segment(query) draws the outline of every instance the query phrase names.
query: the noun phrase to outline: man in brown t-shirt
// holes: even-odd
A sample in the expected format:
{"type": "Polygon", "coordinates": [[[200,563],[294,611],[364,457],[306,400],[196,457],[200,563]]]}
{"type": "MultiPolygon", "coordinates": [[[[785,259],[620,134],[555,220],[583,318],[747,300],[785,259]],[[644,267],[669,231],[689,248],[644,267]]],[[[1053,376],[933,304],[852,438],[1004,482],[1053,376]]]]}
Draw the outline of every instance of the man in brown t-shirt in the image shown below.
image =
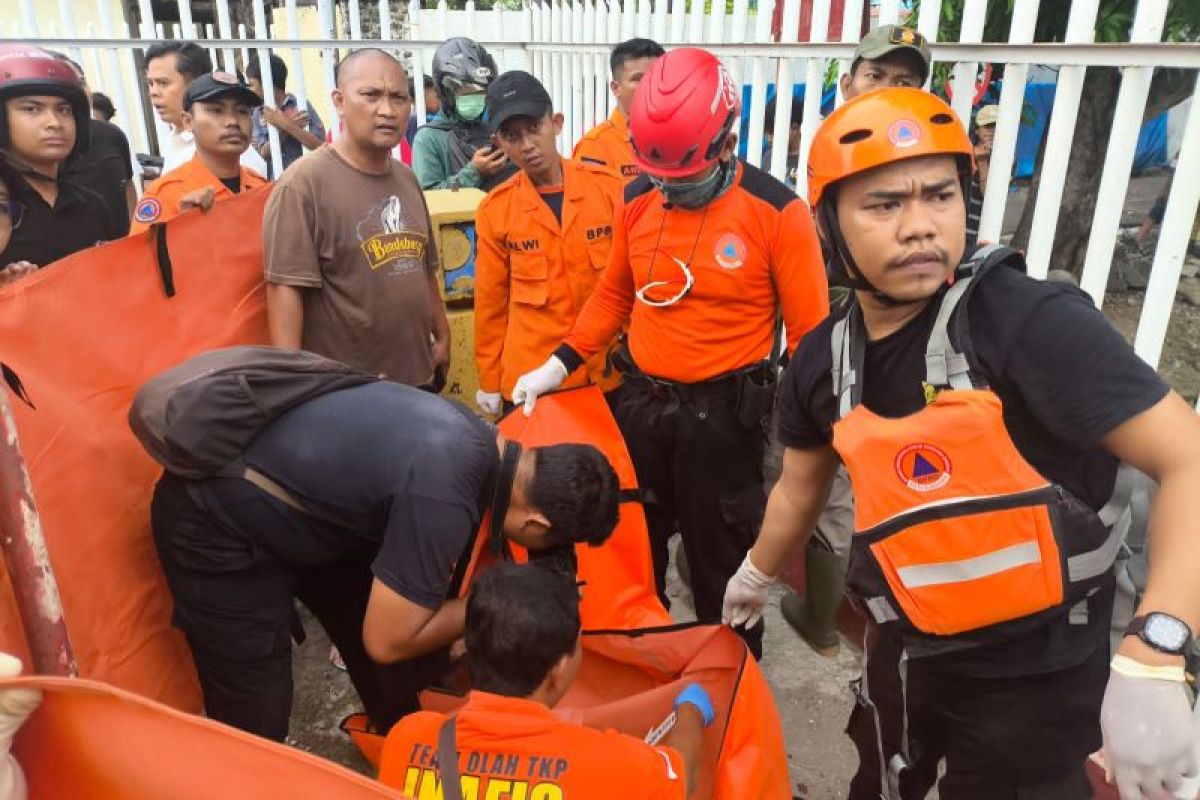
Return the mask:
{"type": "Polygon", "coordinates": [[[307,349],[401,383],[430,386],[441,381],[449,364],[449,325],[439,292],[438,265],[426,203],[413,173],[390,155],[405,132],[411,103],[404,69],[394,58],[378,49],[357,50],[340,63],[333,99],[344,128],[344,137],[301,159],[282,175],[266,207],[264,222],[265,267],[270,335],[275,346],[307,349]]]}

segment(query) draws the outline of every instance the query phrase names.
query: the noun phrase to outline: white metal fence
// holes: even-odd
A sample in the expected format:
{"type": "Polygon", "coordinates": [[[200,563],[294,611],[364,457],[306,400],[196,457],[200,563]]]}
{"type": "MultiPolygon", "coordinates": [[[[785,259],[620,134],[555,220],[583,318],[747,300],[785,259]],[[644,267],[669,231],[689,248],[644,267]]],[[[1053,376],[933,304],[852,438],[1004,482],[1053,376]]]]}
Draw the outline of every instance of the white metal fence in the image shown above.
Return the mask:
{"type": "MultiPolygon", "coordinates": [[[[134,53],[159,38],[187,38],[203,42],[213,52],[215,64],[228,68],[260,57],[264,84],[271,82],[265,60],[269,46],[291,63],[291,89],[302,103],[310,99],[333,130],[337,126],[329,96],[338,49],[375,46],[394,48],[410,60],[415,85],[420,87],[436,45],[449,36],[468,35],[487,45],[503,69],[527,68],[545,83],[566,121],[560,143],[563,152],[612,110],[607,57],[613,43],[642,35],[672,46],[689,44],[713,49],[749,91],[747,159],[759,163],[768,86],[773,83],[777,97],[790,98],[795,83],[820,88],[832,60],[844,71],[860,32],[865,0],[844,0],[839,41],[829,41],[831,0],[812,2],[810,41],[798,42],[802,0],[734,0],[730,14],[724,2],[665,0],[558,0],[514,10],[450,10],[443,0],[433,9],[410,4],[407,20],[392,20],[387,0],[355,0],[337,8],[331,0],[314,2],[250,0],[253,28],[232,27],[229,0],[216,0],[216,26],[195,24],[188,0],[177,0],[179,22],[156,22],[150,0],[137,0],[141,19],[137,37],[130,38],[119,0],[0,0],[0,40],[32,41],[66,50],[82,62],[93,86],[110,91],[119,110],[118,123],[129,133],[135,149],[147,151],[151,144],[134,53]],[[364,38],[361,18],[369,4],[379,15],[379,37],[364,38]],[[771,22],[780,3],[782,36],[774,40],[771,22]]],[[[981,43],[988,0],[966,0],[958,42],[936,42],[941,2],[925,0],[912,23],[933,43],[934,61],[952,64],[953,103],[960,117],[968,120],[979,63],[1006,64],[980,234],[987,240],[999,240],[1030,66],[1047,64],[1059,70],[1047,142],[1027,255],[1032,275],[1044,277],[1048,270],[1086,68],[1105,65],[1123,69],[1122,81],[1081,283],[1102,304],[1150,84],[1155,68],[1182,68],[1200,74],[1200,44],[1161,44],[1168,0],[1139,0],[1129,44],[1094,44],[1100,0],[1072,0],[1065,41],[1054,44],[1032,43],[1040,0],[1014,0],[1011,29],[1006,43],[981,43]]],[[[1139,355],[1158,364],[1200,196],[1200,83],[1192,97],[1173,185],[1134,342],[1139,355]]],[[[804,165],[820,116],[821,91],[804,93],[800,161],[804,165]]],[[[899,21],[905,12],[898,0],[881,0],[871,24],[899,21]]],[[[774,140],[787,142],[792,104],[780,101],[774,122],[774,140]]],[[[786,172],[787,147],[774,147],[768,169],[779,178],[786,172]]],[[[414,114],[425,121],[424,96],[416,91],[414,114]]],[[[805,170],[799,169],[797,191],[805,192],[805,170]]]]}

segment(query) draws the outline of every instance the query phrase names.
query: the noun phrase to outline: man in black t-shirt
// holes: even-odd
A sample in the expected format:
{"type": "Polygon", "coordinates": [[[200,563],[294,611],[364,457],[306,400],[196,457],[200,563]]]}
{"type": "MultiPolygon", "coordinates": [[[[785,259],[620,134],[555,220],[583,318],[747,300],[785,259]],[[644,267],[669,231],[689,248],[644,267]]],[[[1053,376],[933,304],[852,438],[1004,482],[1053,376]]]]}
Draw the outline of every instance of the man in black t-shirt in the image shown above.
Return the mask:
{"type": "Polygon", "coordinates": [[[867,662],[848,730],[864,756],[850,798],[923,798],[946,762],[938,793],[943,800],[1006,798],[1070,800],[1092,796],[1083,768],[1087,755],[1101,748],[1125,799],[1177,789],[1196,770],[1195,731],[1184,683],[1182,656],[1200,619],[1200,553],[1193,544],[1200,512],[1200,419],[1126,344],[1081,291],[1024,277],[1018,256],[978,273],[960,267],[967,252],[965,188],[972,177],[971,145],[960,122],[943,102],[915,89],[887,89],[846,102],[818,131],[810,158],[810,195],[833,268],[855,287],[854,303],[806,335],[782,380],[779,425],[785,452],[782,476],[772,493],[760,537],[726,589],[725,619],[737,625],[760,614],[772,578],[810,534],[839,460],[849,470],[858,504],[850,573],[851,594],[868,615],[867,662]],[[1114,548],[1103,522],[1121,460],[1159,481],[1152,531],[1155,560],[1137,616],[1108,670],[1114,548]]]}
{"type": "MultiPolygon", "coordinates": [[[[93,115],[89,121],[89,143],[86,150],[68,161],[64,168],[64,174],[101,197],[111,218],[114,229],[119,236],[128,236],[132,212],[137,201],[137,191],[133,183],[132,158],[128,140],[120,128],[108,121],[96,119],[93,115]]],[[[50,51],[61,61],[69,66],[76,74],[91,106],[92,94],[81,66],[63,53],[50,51]]]]}
{"type": "Polygon", "coordinates": [[[90,113],[85,93],[74,71],[47,51],[24,45],[0,47],[0,155],[19,176],[17,185],[9,187],[13,199],[24,207],[21,220],[6,248],[0,251],[0,283],[8,281],[100,242],[120,236],[100,197],[64,174],[64,163],[88,149],[90,113]]]}
{"type": "Polygon", "coordinates": [[[189,480],[166,474],[156,488],[152,505],[153,534],[175,604],[175,623],[184,631],[195,658],[208,716],[277,741],[286,737],[292,692],[290,640],[295,629],[294,599],[306,604],[329,633],[374,724],[382,732],[417,706],[417,694],[444,670],[446,648],[464,632],[464,604],[451,596],[456,568],[468,556],[485,510],[503,516],[502,535],[533,551],[603,542],[616,526],[619,489],[615,473],[598,449],[572,443],[521,451],[463,408],[421,390],[385,381],[330,393],[302,403],[267,426],[245,451],[246,477],[189,480]]]}

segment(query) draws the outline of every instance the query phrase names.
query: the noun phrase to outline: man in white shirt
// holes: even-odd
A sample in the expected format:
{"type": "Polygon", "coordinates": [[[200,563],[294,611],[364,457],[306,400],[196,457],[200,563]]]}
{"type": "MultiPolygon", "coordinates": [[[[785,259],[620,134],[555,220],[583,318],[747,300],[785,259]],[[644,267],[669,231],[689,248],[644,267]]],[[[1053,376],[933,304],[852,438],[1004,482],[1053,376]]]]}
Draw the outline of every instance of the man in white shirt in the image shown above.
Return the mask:
{"type": "MultiPolygon", "coordinates": [[[[167,127],[165,133],[160,129],[160,152],[165,161],[161,172],[165,173],[190,161],[195,151],[195,145],[191,132],[185,129],[183,118],[183,97],[187,86],[195,77],[213,72],[213,66],[207,51],[194,42],[169,40],[154,44],[146,50],[146,71],[149,99],[158,116],[167,127]]],[[[241,164],[265,176],[268,172],[266,162],[252,147],[241,156],[241,164]]]]}

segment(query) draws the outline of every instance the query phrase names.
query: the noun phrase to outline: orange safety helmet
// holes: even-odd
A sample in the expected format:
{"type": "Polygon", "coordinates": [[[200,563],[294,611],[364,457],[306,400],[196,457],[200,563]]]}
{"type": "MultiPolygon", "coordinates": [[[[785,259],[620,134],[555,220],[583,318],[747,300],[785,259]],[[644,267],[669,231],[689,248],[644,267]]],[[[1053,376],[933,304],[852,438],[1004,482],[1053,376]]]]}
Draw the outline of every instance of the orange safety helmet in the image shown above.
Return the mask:
{"type": "MultiPolygon", "coordinates": [[[[816,132],[810,151],[808,166],[809,203],[816,215],[831,282],[854,289],[872,291],[879,300],[890,303],[892,299],[875,288],[857,270],[846,246],[832,204],[820,202],[828,196],[830,187],[847,177],[898,161],[929,155],[953,155],[959,160],[964,202],[968,201],[974,169],[973,148],[965,128],[951,107],[935,95],[918,88],[886,88],[868,92],[848,101],[826,118],[816,132]]],[[[968,239],[968,253],[974,243],[968,239]]]]}
{"type": "Polygon", "coordinates": [[[968,175],[974,172],[973,149],[965,128],[951,107],[935,95],[918,88],[887,88],[868,92],[847,102],[827,117],[817,130],[810,151],[808,166],[809,206],[816,208],[828,186],[847,177],[883,165],[920,156],[947,154],[963,157],[964,170],[968,175]]]}

